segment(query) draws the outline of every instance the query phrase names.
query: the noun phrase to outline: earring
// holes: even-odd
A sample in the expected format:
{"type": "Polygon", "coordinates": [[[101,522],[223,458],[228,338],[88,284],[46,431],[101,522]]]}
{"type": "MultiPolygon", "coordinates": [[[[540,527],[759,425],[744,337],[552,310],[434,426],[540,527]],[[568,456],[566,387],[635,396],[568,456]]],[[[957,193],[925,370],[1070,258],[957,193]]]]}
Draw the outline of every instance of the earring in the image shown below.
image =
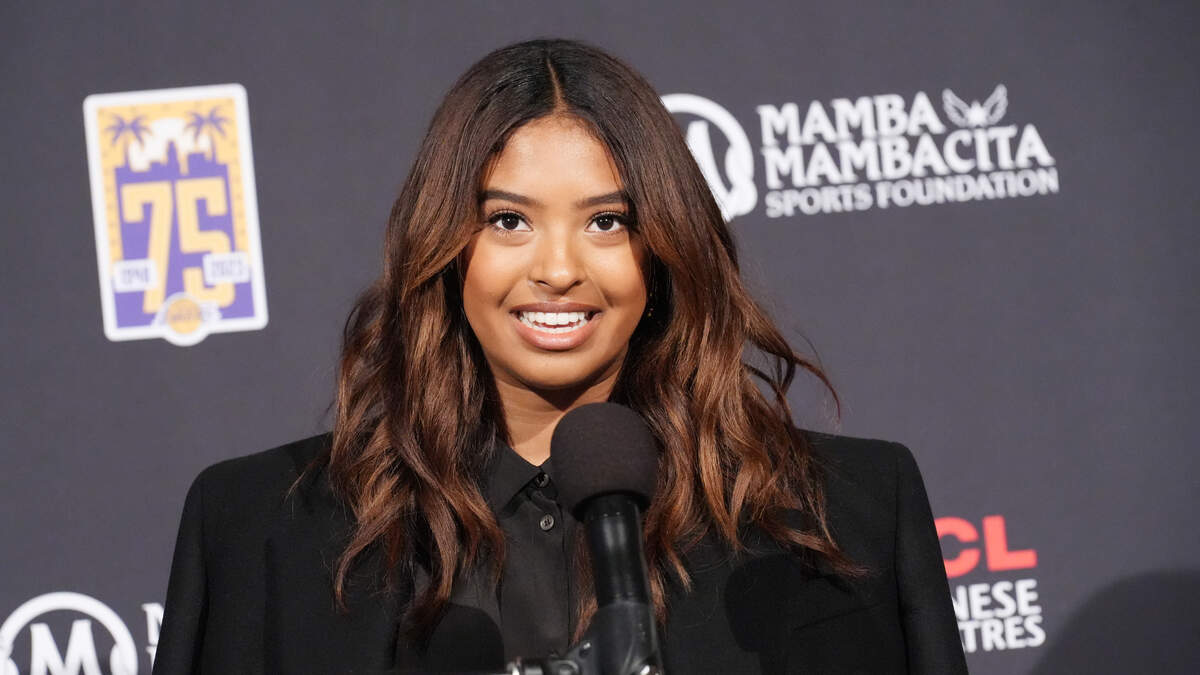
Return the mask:
{"type": "Polygon", "coordinates": [[[654,268],[651,264],[649,271],[647,283],[647,297],[646,308],[643,315],[647,318],[653,316],[654,301],[655,279],[654,268]]]}

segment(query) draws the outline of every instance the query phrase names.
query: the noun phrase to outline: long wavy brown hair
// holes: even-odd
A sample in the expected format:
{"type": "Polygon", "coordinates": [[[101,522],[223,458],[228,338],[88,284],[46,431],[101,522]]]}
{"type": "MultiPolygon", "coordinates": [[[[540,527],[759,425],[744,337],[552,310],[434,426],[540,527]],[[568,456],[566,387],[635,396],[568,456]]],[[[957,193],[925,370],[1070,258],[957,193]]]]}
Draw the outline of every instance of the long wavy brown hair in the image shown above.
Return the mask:
{"type": "MultiPolygon", "coordinates": [[[[621,61],[592,46],[565,40],[533,40],[488,53],[455,83],[438,109],[390,215],[385,238],[382,275],[359,297],[346,323],[338,380],[332,448],[325,460],[333,486],[352,511],[357,525],[335,569],[335,595],[342,604],[349,571],[368,551],[383,551],[391,579],[429,578],[408,603],[408,624],[418,635],[435,625],[460,574],[483,568],[498,578],[504,554],[504,536],[481,492],[482,473],[499,443],[510,441],[492,377],[463,311],[456,258],[483,221],[478,211],[483,172],[517,127],[552,113],[580,118],[611,153],[633,211],[634,229],[651,254],[649,314],[636,329],[611,398],[642,414],[661,448],[657,496],[645,515],[645,540],[653,598],[660,621],[666,618],[666,588],[672,577],[686,588],[690,582],[682,555],[709,533],[734,550],[742,549],[745,527],[752,525],[786,548],[812,553],[847,573],[855,568],[839,550],[828,527],[822,484],[804,437],[793,426],[786,393],[798,368],[808,372],[833,391],[821,368],[795,351],[742,284],[732,237],[678,127],[649,83],[621,61]],[[806,516],[799,522],[786,517],[796,511],[806,516]]],[[[594,612],[595,599],[585,590],[576,627],[577,636],[594,612]]]]}

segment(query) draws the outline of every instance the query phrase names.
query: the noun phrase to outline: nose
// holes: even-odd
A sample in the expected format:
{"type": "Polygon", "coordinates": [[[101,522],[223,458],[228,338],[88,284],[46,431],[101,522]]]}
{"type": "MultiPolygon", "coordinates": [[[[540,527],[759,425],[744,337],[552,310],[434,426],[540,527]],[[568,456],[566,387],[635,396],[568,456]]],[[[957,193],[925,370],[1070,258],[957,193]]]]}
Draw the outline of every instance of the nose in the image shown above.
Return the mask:
{"type": "Polygon", "coordinates": [[[529,270],[529,280],[540,292],[561,295],[583,282],[586,275],[578,246],[567,228],[549,228],[543,231],[543,236],[539,238],[529,270]]]}

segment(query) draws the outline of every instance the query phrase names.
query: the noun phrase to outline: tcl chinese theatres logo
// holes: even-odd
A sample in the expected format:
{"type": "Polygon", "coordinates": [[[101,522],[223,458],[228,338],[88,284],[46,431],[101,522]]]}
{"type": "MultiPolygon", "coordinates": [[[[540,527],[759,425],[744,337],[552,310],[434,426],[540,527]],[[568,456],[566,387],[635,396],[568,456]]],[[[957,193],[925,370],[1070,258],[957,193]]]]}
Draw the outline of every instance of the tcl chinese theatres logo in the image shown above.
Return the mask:
{"type": "Polygon", "coordinates": [[[1046,637],[1042,622],[1042,611],[1036,578],[1028,570],[1036,569],[1038,562],[1037,551],[1031,548],[1015,549],[1010,545],[1006,520],[1002,515],[990,515],[982,518],[978,526],[973,521],[958,517],[944,517],[936,519],[936,528],[943,547],[947,577],[953,579],[972,574],[986,574],[985,578],[974,583],[952,586],[952,599],[964,650],[968,653],[1038,647],[1045,642],[1046,637]]]}

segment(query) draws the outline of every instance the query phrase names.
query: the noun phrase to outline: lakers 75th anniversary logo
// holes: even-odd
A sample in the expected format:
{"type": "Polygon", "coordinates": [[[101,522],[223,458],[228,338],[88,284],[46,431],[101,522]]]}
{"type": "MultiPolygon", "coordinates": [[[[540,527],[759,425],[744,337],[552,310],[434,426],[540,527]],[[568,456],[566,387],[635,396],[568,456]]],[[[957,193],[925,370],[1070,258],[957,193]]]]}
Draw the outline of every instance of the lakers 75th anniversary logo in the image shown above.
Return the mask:
{"type": "Polygon", "coordinates": [[[240,84],[93,95],[83,101],[105,335],[112,341],[162,337],[177,345],[194,345],[210,333],[260,329],[268,323],[246,95],[240,84]]]}

